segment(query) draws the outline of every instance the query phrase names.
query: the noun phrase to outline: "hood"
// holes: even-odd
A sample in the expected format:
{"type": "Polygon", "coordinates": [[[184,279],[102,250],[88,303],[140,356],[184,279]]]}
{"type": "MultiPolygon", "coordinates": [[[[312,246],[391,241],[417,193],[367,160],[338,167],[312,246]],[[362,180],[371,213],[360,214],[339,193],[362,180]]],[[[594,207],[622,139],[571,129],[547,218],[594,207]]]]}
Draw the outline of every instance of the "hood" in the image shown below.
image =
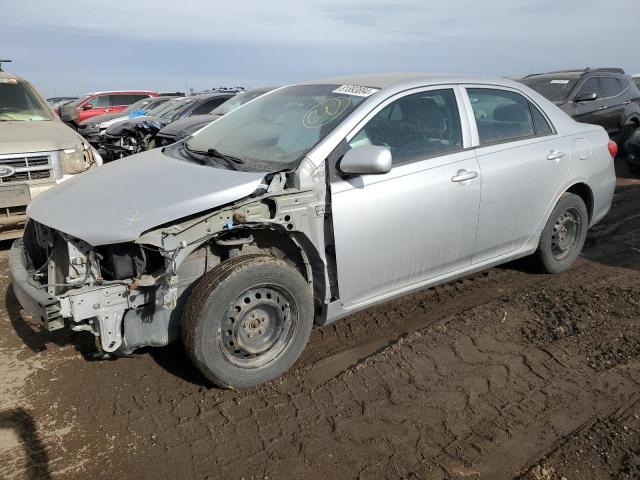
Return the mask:
{"type": "Polygon", "coordinates": [[[0,154],[6,154],[40,152],[75,148],[83,144],[82,138],[70,128],[58,120],[52,120],[50,121],[6,121],[0,122],[0,154]]]}
{"type": "Polygon", "coordinates": [[[266,173],[244,172],[215,168],[169,157],[163,154],[160,148],[116,161],[74,177],[41,194],[33,200],[27,211],[28,216],[40,223],[83,240],[94,246],[134,241],[144,232],[160,225],[211,209],[248,196],[258,188],[266,173]]]}
{"type": "Polygon", "coordinates": [[[183,118],[170,123],[159,131],[159,135],[163,135],[171,137],[177,137],[177,139],[183,138],[219,118],[219,116],[207,115],[197,115],[194,116],[183,118]]]}

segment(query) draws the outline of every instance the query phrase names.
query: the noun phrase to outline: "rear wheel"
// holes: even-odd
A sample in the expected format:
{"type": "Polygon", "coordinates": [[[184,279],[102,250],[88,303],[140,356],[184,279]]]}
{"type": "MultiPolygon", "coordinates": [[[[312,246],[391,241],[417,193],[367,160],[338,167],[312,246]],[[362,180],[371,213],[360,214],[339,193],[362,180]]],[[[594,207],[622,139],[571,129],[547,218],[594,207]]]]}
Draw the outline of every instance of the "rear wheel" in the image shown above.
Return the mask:
{"type": "Polygon", "coordinates": [[[567,192],[561,196],[553,210],[543,230],[537,251],[532,255],[542,270],[548,273],[559,273],[568,269],[575,262],[583,247],[586,237],[589,222],[587,209],[583,200],[577,195],[567,192]]]}
{"type": "Polygon", "coordinates": [[[633,132],[624,145],[626,154],[625,159],[629,171],[635,174],[640,174],[640,127],[633,132]]]}
{"type": "Polygon", "coordinates": [[[618,155],[616,156],[619,158],[627,155],[627,143],[630,138],[633,134],[638,128],[639,126],[632,122],[623,126],[617,138],[616,142],[619,147],[618,155]]]}
{"type": "Polygon", "coordinates": [[[185,348],[192,361],[207,378],[217,385],[229,388],[239,388],[253,386],[277,377],[286,371],[297,359],[306,345],[313,322],[313,299],[310,287],[300,273],[285,262],[265,255],[246,255],[227,261],[208,272],[194,288],[187,302],[182,324],[182,335],[185,348]]]}

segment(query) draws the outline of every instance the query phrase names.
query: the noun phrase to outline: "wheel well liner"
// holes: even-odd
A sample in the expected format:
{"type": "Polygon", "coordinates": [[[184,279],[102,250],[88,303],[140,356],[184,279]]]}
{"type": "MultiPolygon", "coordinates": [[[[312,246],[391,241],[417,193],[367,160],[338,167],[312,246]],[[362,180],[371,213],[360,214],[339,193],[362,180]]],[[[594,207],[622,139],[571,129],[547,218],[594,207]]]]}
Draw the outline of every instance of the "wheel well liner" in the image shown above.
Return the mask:
{"type": "Polygon", "coordinates": [[[583,183],[576,183],[567,189],[566,192],[572,193],[577,195],[582,198],[585,203],[589,217],[589,221],[591,221],[593,214],[594,204],[594,200],[593,193],[591,189],[587,184],[583,183]]]}

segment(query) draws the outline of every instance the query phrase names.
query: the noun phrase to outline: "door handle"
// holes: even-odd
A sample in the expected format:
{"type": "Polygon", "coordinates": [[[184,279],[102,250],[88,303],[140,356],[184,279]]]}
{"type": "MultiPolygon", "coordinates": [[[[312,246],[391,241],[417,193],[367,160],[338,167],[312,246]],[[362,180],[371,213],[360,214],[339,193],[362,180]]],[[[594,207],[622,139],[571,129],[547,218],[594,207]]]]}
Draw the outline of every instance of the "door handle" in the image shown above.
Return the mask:
{"type": "Polygon", "coordinates": [[[607,106],[603,106],[599,108],[598,107],[598,111],[603,110],[608,108],[607,106]]]}
{"type": "Polygon", "coordinates": [[[547,160],[554,161],[555,161],[559,160],[565,156],[565,153],[554,149],[555,150],[551,150],[547,157],[547,160]]]}
{"type": "Polygon", "coordinates": [[[453,182],[465,182],[475,178],[478,176],[478,173],[474,171],[467,171],[463,169],[459,170],[458,170],[457,174],[451,178],[452,183],[453,182]]]}

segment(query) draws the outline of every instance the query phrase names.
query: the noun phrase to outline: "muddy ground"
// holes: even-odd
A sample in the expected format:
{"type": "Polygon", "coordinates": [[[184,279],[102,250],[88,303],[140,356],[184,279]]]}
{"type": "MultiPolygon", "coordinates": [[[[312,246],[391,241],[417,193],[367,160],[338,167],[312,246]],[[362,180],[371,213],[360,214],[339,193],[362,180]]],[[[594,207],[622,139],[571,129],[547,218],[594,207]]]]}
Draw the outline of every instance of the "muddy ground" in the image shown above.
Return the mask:
{"type": "Polygon", "coordinates": [[[306,351],[290,373],[264,386],[237,392],[212,388],[189,364],[179,345],[145,351],[111,361],[91,361],[86,355],[93,341],[82,334],[40,333],[19,308],[8,284],[6,244],[0,258],[0,478],[39,478],[104,479],[124,478],[367,479],[510,479],[534,480],[640,478],[640,183],[621,169],[614,206],[606,221],[591,230],[583,256],[571,271],[555,276],[534,274],[523,264],[507,265],[374,308],[314,331],[306,351]]]}

